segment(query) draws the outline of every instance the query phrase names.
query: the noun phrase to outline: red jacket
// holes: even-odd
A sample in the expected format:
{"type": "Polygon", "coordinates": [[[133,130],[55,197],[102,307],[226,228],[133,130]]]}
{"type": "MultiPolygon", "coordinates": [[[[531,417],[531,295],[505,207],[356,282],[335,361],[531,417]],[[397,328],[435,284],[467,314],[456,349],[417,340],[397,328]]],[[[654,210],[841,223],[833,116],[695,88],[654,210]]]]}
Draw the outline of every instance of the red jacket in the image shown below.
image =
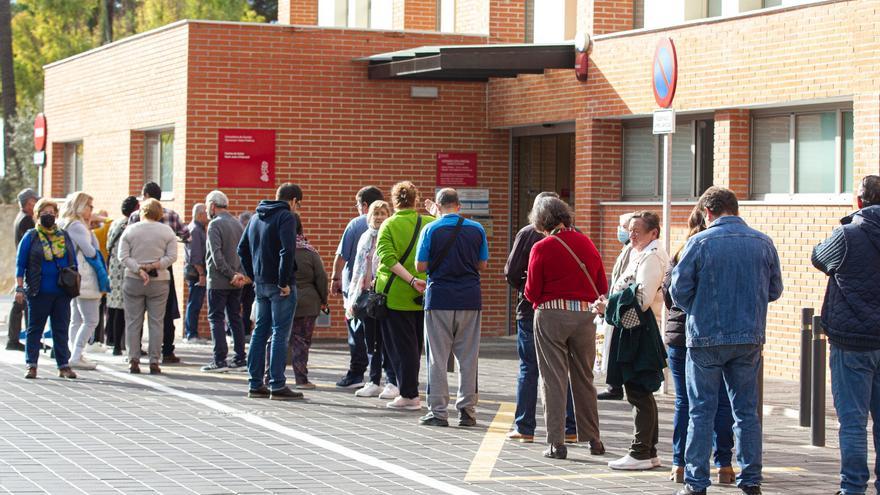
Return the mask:
{"type": "Polygon", "coordinates": [[[602,261],[597,249],[593,243],[587,236],[572,230],[564,230],[557,234],[574,252],[586,267],[599,291],[598,295],[577,263],[562,243],[550,236],[536,243],[530,253],[525,290],[525,296],[536,308],[543,302],[558,299],[586,301],[592,302],[608,291],[607,281],[602,261]]]}

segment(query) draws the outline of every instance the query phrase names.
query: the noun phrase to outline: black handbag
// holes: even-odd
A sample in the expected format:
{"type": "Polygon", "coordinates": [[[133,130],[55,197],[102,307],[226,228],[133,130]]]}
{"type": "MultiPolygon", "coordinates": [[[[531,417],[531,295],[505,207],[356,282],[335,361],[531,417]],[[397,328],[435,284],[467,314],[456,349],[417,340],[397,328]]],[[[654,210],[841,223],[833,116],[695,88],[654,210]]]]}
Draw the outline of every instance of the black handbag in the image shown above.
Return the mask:
{"type": "MultiPolygon", "coordinates": [[[[72,241],[66,237],[66,242],[67,254],[69,265],[63,268],[58,265],[57,257],[55,258],[51,242],[46,240],[50,247],[50,252],[52,253],[55,264],[59,272],[57,281],[57,285],[63,290],[65,294],[71,298],[75,298],[80,295],[81,275],[78,271],[78,267],[76,262],[76,258],[73,254],[73,249],[72,241]]],[[[66,236],[67,237],[65,233],[61,233],[66,236]]]]}
{"type": "Polygon", "coordinates": [[[186,281],[194,283],[198,283],[201,276],[195,266],[191,265],[184,265],[184,277],[186,281]]]}
{"type": "MultiPolygon", "coordinates": [[[[392,273],[388,280],[383,291],[378,293],[375,289],[375,284],[366,292],[361,294],[356,301],[354,309],[355,315],[360,311],[368,317],[378,320],[386,319],[387,315],[387,295],[393,282],[397,278],[396,274],[392,273]]],[[[422,220],[420,215],[418,215],[413,236],[406,250],[400,259],[401,263],[406,260],[414,246],[419,234],[422,220]]]]}

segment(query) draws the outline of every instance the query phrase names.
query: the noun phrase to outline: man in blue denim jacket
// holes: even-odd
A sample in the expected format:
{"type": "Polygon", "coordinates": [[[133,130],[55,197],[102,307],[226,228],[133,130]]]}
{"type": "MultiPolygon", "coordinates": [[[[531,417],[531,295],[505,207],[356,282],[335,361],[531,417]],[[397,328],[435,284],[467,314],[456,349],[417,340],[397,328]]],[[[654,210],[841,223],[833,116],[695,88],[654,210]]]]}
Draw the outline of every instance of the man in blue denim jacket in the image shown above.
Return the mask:
{"type": "Polygon", "coordinates": [[[744,494],[761,494],[762,460],[762,429],[758,410],[757,379],[762,358],[761,347],[764,342],[768,303],[779,298],[783,289],[778,254],[771,239],[766,235],[750,227],[739,217],[738,202],[734,192],[714,185],[706,191],[699,200],[710,224],[708,229],[691,237],[686,245],[672,274],[670,292],[675,304],[687,313],[686,330],[687,357],[686,369],[690,419],[685,456],[685,486],[678,495],[704,494],[710,484],[709,471],[715,413],[718,400],[730,400],[736,421],[737,455],[741,470],[736,483],[744,494]],[[718,392],[723,377],[727,385],[728,397],[719,397],[718,392]]]}
{"type": "MultiPolygon", "coordinates": [[[[858,203],[860,210],[842,219],[842,226],[834,229],[831,236],[814,248],[811,260],[814,266],[829,276],[822,312],[822,323],[831,345],[830,361],[833,398],[840,424],[839,437],[841,456],[840,495],[865,494],[870,476],[868,467],[866,432],[869,411],[875,423],[873,434],[875,449],[880,443],[880,431],[876,426],[880,420],[880,319],[880,190],[880,176],[870,175],[863,178],[859,186],[858,203]]],[[[875,467],[876,475],[880,478],[880,464],[875,467]]],[[[880,479],[875,481],[875,487],[880,491],[880,479]]]]}

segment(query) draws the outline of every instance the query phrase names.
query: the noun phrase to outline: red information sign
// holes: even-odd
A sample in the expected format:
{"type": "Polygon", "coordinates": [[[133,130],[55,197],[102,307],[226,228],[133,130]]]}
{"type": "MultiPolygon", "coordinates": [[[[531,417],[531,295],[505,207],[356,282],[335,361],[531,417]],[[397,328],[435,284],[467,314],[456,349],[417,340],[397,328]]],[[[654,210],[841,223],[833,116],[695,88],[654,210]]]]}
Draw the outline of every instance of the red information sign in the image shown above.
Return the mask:
{"type": "Polygon", "coordinates": [[[34,126],[34,147],[36,152],[44,151],[46,143],[47,129],[46,117],[42,113],[38,113],[35,119],[34,126]]]}
{"type": "Polygon", "coordinates": [[[437,153],[437,186],[442,187],[472,187],[477,185],[477,153],[437,153]]]}
{"type": "Polygon", "coordinates": [[[218,137],[218,187],[240,187],[275,188],[275,131],[259,129],[220,129],[218,137]]]}

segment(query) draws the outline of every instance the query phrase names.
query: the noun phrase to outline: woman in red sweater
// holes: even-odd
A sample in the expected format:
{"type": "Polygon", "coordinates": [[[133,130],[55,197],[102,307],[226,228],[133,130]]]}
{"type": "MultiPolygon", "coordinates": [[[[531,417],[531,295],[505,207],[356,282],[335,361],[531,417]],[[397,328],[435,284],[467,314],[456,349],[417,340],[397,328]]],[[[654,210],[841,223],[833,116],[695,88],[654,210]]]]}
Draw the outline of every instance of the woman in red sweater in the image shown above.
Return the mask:
{"type": "Polygon", "coordinates": [[[529,218],[535,229],[547,237],[534,245],[530,254],[524,297],[533,302],[535,310],[534,328],[543,402],[548,448],[544,453],[544,457],[566,459],[567,451],[564,442],[566,387],[570,380],[577,424],[578,441],[589,441],[592,455],[602,455],[605,451],[599,435],[597,393],[594,386],[592,369],[595,358],[595,328],[590,306],[600,295],[607,292],[607,281],[601,258],[595,246],[589,238],[572,228],[572,213],[570,207],[558,198],[546,197],[536,202],[529,218]]]}

